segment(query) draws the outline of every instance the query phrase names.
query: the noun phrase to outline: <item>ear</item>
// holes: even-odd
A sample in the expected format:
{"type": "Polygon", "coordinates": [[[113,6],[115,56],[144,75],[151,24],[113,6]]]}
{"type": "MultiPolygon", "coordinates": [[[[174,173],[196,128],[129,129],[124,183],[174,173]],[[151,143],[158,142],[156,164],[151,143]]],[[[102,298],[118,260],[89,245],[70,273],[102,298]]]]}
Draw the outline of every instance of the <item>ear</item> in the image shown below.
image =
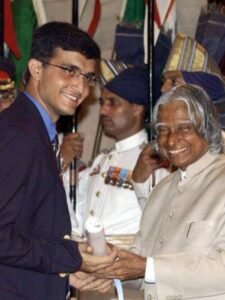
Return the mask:
{"type": "Polygon", "coordinates": [[[144,111],[144,106],[142,105],[137,104],[133,104],[133,109],[135,117],[136,116],[143,115],[144,111]]]}
{"type": "Polygon", "coordinates": [[[43,66],[41,62],[35,59],[30,59],[28,63],[28,67],[32,77],[36,80],[40,80],[42,72],[43,66]]]}

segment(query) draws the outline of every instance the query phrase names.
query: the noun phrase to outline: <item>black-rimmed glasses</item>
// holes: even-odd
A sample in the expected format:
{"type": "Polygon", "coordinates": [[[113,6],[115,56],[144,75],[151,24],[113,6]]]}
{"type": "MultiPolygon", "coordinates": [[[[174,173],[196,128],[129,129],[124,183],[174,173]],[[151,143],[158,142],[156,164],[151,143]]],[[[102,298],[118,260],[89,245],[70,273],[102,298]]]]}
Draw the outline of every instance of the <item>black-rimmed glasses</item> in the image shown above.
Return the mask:
{"type": "Polygon", "coordinates": [[[81,72],[79,68],[76,66],[66,66],[54,64],[48,62],[43,60],[38,60],[40,61],[44,64],[45,64],[59,68],[64,71],[69,75],[72,77],[74,76],[78,78],[79,76],[83,76],[85,80],[86,83],[90,86],[94,86],[99,80],[99,78],[95,75],[97,74],[92,73],[88,73],[86,74],[81,72]]]}

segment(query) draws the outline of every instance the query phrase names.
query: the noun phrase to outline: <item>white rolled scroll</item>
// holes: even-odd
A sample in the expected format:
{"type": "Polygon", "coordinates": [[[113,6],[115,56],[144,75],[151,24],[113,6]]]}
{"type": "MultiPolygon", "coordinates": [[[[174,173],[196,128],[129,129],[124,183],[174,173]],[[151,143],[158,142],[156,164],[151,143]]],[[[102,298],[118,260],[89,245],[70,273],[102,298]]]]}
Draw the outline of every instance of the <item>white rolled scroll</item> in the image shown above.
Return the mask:
{"type": "Polygon", "coordinates": [[[87,235],[87,239],[88,245],[90,245],[93,249],[93,253],[94,255],[103,256],[107,256],[108,254],[107,248],[107,244],[105,236],[103,224],[101,223],[100,219],[94,216],[90,215],[87,220],[85,224],[85,228],[87,235]]]}
{"type": "MultiPolygon", "coordinates": [[[[106,256],[108,255],[106,238],[105,237],[104,228],[102,223],[99,218],[95,217],[92,213],[92,215],[90,215],[85,223],[85,228],[87,236],[87,241],[88,245],[92,246],[94,255],[102,256],[106,256]]],[[[124,300],[122,285],[120,280],[116,279],[114,279],[114,283],[117,291],[118,300],[124,300]]]]}

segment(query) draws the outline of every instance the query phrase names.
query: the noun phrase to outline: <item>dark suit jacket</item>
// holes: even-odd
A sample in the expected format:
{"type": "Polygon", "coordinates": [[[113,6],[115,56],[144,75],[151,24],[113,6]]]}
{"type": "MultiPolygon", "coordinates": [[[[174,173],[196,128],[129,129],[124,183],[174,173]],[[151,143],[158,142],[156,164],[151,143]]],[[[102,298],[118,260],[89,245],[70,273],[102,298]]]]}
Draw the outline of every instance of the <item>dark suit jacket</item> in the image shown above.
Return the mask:
{"type": "Polygon", "coordinates": [[[79,269],[82,260],[75,242],[64,239],[65,235],[70,235],[71,227],[64,189],[57,168],[56,161],[49,137],[43,121],[36,107],[24,94],[20,94],[13,105],[8,109],[1,113],[0,118],[0,300],[65,300],[67,278],[58,276],[62,272],[73,272],[79,269]]]}

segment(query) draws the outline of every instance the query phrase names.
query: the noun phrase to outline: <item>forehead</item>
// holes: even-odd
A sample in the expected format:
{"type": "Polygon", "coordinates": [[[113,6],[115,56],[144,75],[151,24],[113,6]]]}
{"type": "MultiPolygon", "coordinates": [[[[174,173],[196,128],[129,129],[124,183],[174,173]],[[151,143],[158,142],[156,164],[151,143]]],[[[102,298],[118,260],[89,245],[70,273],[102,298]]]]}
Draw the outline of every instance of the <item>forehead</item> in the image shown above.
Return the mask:
{"type": "Polygon", "coordinates": [[[190,120],[189,114],[188,113],[188,109],[186,103],[183,101],[173,100],[167,103],[163,104],[162,103],[159,107],[157,117],[157,123],[176,123],[179,121],[185,121],[190,120]]]}
{"type": "Polygon", "coordinates": [[[71,65],[76,66],[82,69],[85,68],[92,69],[89,71],[93,71],[96,70],[97,64],[97,60],[93,59],[89,59],[87,58],[82,54],[76,51],[72,51],[64,50],[61,48],[57,48],[55,52],[53,57],[51,57],[51,60],[54,60],[53,59],[59,63],[67,65],[71,65]]]}
{"type": "Polygon", "coordinates": [[[127,100],[112,92],[108,89],[107,88],[103,88],[102,93],[102,98],[106,100],[109,99],[116,99],[120,101],[122,103],[127,104],[131,104],[131,103],[127,101],[127,100]]]}
{"type": "Polygon", "coordinates": [[[179,71],[167,71],[169,72],[165,72],[163,73],[163,77],[166,81],[166,79],[183,79],[182,73],[179,71]]]}

